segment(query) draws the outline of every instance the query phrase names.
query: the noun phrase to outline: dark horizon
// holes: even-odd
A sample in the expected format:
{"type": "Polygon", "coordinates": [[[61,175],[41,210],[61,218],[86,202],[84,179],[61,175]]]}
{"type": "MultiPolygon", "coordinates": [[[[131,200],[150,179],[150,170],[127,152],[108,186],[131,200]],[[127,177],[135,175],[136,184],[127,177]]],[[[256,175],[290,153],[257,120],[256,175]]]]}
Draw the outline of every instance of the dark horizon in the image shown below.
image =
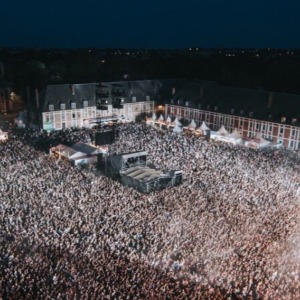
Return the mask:
{"type": "Polygon", "coordinates": [[[155,0],[146,0],[142,2],[135,0],[127,1],[115,0],[111,1],[89,0],[84,3],[74,0],[70,5],[56,0],[49,2],[44,1],[23,3],[17,0],[12,0],[1,5],[0,20],[2,30],[0,34],[0,47],[25,48],[94,48],[157,49],[212,48],[247,48],[295,49],[300,48],[300,22],[298,15],[300,8],[300,2],[293,0],[282,1],[276,0],[267,0],[263,2],[256,0],[250,2],[213,0],[209,2],[190,0],[184,2],[177,0],[163,2],[155,0]]]}
{"type": "Polygon", "coordinates": [[[87,46],[77,47],[70,47],[58,46],[54,47],[46,46],[39,46],[35,45],[29,46],[0,46],[0,50],[10,50],[14,49],[23,50],[71,50],[69,51],[76,50],[118,50],[123,51],[127,50],[138,51],[189,51],[187,50],[196,51],[207,50],[211,51],[218,50],[237,50],[246,51],[265,50],[269,51],[286,50],[292,50],[296,51],[300,50],[300,47],[268,47],[226,47],[222,46],[210,47],[202,47],[198,46],[184,47],[173,48],[161,47],[154,48],[130,47],[92,47],[87,46]]]}

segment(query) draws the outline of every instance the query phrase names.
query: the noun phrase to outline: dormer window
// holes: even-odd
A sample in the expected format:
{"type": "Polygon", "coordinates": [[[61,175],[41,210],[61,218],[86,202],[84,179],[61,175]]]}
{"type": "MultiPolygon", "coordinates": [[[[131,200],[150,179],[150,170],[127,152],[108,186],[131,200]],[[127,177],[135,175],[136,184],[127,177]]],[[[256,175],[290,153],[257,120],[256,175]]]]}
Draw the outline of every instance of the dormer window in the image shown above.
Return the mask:
{"type": "Polygon", "coordinates": [[[71,109],[76,109],[76,103],[75,102],[71,102],[71,109]]]}
{"type": "Polygon", "coordinates": [[[83,102],[83,107],[88,107],[88,102],[89,101],[85,100],[83,102]]]}
{"type": "Polygon", "coordinates": [[[65,103],[61,103],[60,105],[60,109],[63,110],[67,109],[66,108],[66,107],[65,103]]]}
{"type": "Polygon", "coordinates": [[[50,104],[49,107],[49,111],[54,111],[54,105],[50,104]]]}

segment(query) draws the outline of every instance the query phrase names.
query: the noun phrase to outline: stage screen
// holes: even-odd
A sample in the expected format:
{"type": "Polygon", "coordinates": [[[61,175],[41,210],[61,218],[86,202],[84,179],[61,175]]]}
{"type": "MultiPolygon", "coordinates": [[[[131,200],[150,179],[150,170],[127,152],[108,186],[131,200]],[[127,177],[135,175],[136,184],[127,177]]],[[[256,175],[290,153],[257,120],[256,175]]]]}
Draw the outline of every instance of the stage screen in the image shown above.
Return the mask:
{"type": "Polygon", "coordinates": [[[115,142],[115,132],[112,130],[108,131],[102,132],[96,132],[95,135],[95,144],[100,146],[102,145],[106,145],[111,144],[115,142]]]}

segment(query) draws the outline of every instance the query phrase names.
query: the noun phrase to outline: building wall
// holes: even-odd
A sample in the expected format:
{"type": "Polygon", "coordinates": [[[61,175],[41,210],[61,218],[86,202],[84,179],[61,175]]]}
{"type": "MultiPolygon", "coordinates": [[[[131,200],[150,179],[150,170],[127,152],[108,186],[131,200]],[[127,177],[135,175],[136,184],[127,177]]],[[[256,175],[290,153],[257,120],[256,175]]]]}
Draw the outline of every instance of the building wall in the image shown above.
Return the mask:
{"type": "Polygon", "coordinates": [[[95,106],[91,106],[78,109],[60,110],[43,112],[42,115],[43,129],[48,130],[60,130],[64,128],[77,127],[90,127],[90,121],[95,118],[102,117],[119,117],[123,116],[125,119],[134,121],[136,117],[142,113],[154,113],[154,101],[142,101],[144,102],[124,103],[122,109],[116,109],[111,106],[113,105],[108,105],[108,110],[97,110],[95,106]]]}
{"type": "Polygon", "coordinates": [[[205,121],[212,129],[219,129],[223,124],[230,133],[236,128],[243,133],[243,137],[252,137],[259,133],[265,138],[271,139],[275,142],[281,142],[284,147],[294,150],[300,150],[300,127],[281,123],[277,123],[254,119],[241,116],[231,115],[197,109],[195,108],[185,107],[173,105],[166,105],[165,110],[165,116],[172,116],[185,119],[198,121],[199,122],[205,121]]]}

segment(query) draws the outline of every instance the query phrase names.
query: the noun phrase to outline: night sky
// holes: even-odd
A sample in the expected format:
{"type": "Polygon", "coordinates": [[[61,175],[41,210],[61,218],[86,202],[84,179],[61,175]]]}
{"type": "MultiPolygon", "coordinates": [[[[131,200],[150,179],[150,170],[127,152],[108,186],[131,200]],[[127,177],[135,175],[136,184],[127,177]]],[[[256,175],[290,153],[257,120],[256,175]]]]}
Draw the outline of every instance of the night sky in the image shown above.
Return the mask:
{"type": "Polygon", "coordinates": [[[294,0],[193,0],[180,1],[176,0],[85,0],[0,0],[0,47],[61,47],[65,48],[86,47],[94,47],[105,48],[109,47],[130,48],[166,48],[207,47],[300,48],[300,0],[294,0]]]}

